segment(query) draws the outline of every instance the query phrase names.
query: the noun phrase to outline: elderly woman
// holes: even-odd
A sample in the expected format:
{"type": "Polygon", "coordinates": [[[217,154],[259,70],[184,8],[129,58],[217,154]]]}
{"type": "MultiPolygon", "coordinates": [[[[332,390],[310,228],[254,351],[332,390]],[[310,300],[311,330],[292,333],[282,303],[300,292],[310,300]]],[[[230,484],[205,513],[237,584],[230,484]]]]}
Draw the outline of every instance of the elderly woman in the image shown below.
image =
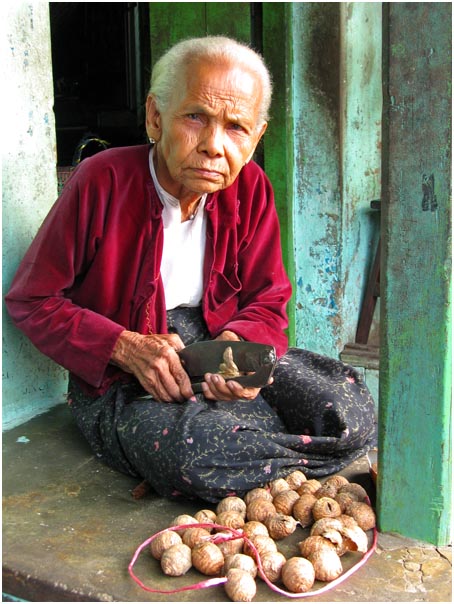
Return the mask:
{"type": "Polygon", "coordinates": [[[209,37],[180,42],[156,63],[146,104],[146,126],[150,144],[104,151],[83,161],[72,175],[22,261],[6,299],[12,319],[37,347],[69,371],[68,401],[76,421],[98,458],[113,468],[149,482],[163,496],[199,497],[213,502],[229,494],[243,494],[248,490],[300,468],[310,477],[335,473],[374,445],[374,404],[358,373],[338,361],[297,349],[287,350],[285,309],[292,291],[282,263],[278,222],[271,185],[262,170],[250,159],[266,129],[271,95],[270,77],[261,57],[249,48],[227,38],[209,37]],[[213,373],[204,375],[201,393],[195,394],[178,352],[190,343],[208,339],[258,342],[274,346],[279,358],[273,380],[260,390],[213,373]]]}

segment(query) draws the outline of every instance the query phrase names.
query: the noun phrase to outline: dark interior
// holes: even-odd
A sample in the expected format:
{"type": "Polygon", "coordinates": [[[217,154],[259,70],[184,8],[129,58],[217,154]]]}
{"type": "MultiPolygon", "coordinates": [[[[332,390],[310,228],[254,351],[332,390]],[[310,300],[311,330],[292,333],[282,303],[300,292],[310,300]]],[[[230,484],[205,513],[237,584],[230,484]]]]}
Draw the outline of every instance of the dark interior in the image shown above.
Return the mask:
{"type": "Polygon", "coordinates": [[[148,3],[72,3],[50,2],[51,37],[58,166],[75,165],[82,158],[98,151],[104,147],[131,145],[144,142],[146,138],[144,123],[144,103],[148,86],[149,64],[148,3]]]}

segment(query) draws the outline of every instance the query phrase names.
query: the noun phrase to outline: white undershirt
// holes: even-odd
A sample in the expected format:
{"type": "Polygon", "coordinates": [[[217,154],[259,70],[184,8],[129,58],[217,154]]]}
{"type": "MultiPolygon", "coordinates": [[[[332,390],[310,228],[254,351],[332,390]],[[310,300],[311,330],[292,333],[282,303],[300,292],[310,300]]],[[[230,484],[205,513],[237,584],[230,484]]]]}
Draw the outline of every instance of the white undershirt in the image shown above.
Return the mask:
{"type": "Polygon", "coordinates": [[[202,196],[194,217],[181,223],[181,212],[179,200],[174,197],[164,190],[158,182],[153,162],[154,147],[152,147],[149,156],[149,163],[151,175],[156,189],[163,206],[162,218],[164,227],[164,241],[161,268],[161,277],[163,281],[167,310],[182,306],[198,306],[201,302],[203,290],[203,265],[205,249],[206,219],[204,208],[207,195],[202,196]]]}

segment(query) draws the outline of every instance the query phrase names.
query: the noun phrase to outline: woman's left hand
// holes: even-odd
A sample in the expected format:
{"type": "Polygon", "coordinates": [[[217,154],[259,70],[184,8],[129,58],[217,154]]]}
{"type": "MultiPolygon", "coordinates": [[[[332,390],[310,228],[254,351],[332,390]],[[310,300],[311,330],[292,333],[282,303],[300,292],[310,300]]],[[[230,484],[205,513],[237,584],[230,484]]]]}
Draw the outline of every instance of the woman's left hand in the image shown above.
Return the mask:
{"type": "Polygon", "coordinates": [[[212,374],[208,373],[204,376],[205,380],[202,384],[203,393],[206,398],[211,400],[228,401],[240,399],[247,400],[252,400],[256,398],[260,392],[260,388],[243,387],[243,386],[234,380],[230,380],[226,381],[220,374],[212,374]]]}
{"type": "MultiPolygon", "coordinates": [[[[227,401],[231,401],[239,399],[248,400],[252,400],[256,398],[260,392],[260,388],[245,387],[234,380],[230,380],[226,381],[220,374],[208,373],[204,375],[205,380],[202,384],[203,393],[206,398],[210,400],[227,401]]],[[[240,341],[241,339],[238,335],[231,331],[226,330],[214,339],[225,341],[240,341]]],[[[271,377],[269,384],[273,381],[271,377]]]]}

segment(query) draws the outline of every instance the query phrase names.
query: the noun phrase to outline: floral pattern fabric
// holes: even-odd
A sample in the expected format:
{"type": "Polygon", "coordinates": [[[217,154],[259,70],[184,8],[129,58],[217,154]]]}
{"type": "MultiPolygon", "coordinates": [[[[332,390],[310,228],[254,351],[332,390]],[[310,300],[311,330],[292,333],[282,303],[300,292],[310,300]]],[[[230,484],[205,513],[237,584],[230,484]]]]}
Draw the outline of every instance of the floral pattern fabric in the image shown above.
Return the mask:
{"type": "MultiPolygon", "coordinates": [[[[69,379],[69,401],[76,421],[99,459],[117,470],[148,481],[158,494],[167,497],[185,496],[215,502],[228,495],[243,496],[249,490],[300,468],[310,478],[336,473],[376,445],[376,430],[373,400],[359,373],[353,368],[339,361],[305,350],[292,348],[278,361],[272,385],[262,389],[260,395],[252,401],[212,402],[199,393],[185,403],[162,403],[149,398],[141,398],[145,393],[137,383],[115,383],[104,396],[93,399],[83,393],[75,380],[69,379]]],[[[199,309],[177,309],[168,313],[169,331],[179,333],[186,345],[208,337],[199,309]]]]}

